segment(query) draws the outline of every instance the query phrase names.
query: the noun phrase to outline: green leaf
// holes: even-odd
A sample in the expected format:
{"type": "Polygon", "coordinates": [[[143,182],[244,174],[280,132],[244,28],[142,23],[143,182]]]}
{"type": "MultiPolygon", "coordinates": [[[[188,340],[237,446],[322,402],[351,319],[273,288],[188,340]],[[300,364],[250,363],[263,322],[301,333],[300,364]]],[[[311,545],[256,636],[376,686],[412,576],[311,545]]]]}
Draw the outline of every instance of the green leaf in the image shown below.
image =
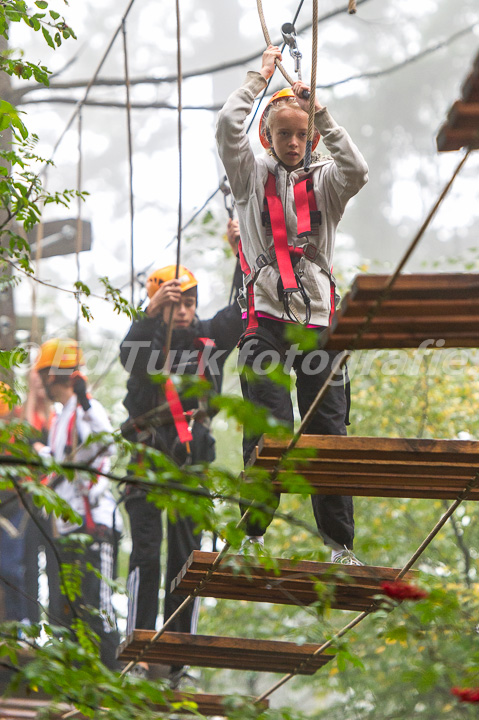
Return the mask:
{"type": "Polygon", "coordinates": [[[47,43],[51,48],[55,49],[55,44],[48,30],[43,26],[42,27],[42,33],[47,43]]]}
{"type": "Polygon", "coordinates": [[[0,131],[7,130],[10,126],[11,128],[11,123],[10,118],[6,115],[0,115],[0,131]]]}
{"type": "Polygon", "coordinates": [[[4,12],[9,21],[13,22],[17,22],[21,21],[23,16],[18,12],[17,11],[10,7],[6,7],[4,12]]]}
{"type": "Polygon", "coordinates": [[[9,127],[16,128],[20,133],[24,140],[28,137],[28,131],[26,127],[20,119],[16,108],[5,100],[0,100],[0,129],[5,129],[9,127]]]}
{"type": "Polygon", "coordinates": [[[88,296],[92,293],[91,292],[89,288],[86,284],[81,281],[77,281],[74,283],[74,287],[81,292],[88,296]]]}
{"type": "Polygon", "coordinates": [[[48,7],[48,3],[43,0],[37,0],[35,3],[36,6],[41,9],[47,9],[48,7]]]}
{"type": "Polygon", "coordinates": [[[33,16],[32,18],[24,19],[27,25],[31,26],[35,31],[39,31],[41,27],[40,21],[37,17],[33,16]]]}
{"type": "Polygon", "coordinates": [[[7,370],[9,370],[16,366],[20,366],[27,358],[28,354],[23,348],[17,347],[10,351],[0,350],[0,366],[7,370]]]}

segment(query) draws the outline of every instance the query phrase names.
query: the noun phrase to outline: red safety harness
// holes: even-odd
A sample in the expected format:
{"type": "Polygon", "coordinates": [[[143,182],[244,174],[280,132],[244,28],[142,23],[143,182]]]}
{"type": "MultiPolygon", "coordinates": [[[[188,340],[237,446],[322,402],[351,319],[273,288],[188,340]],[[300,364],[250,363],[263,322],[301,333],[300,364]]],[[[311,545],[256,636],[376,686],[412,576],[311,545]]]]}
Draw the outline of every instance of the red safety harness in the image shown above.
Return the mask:
{"type": "MultiPolygon", "coordinates": [[[[189,444],[193,439],[190,428],[191,421],[194,417],[194,412],[185,412],[182,405],[181,400],[171,377],[167,377],[164,388],[165,397],[169,407],[178,436],[179,440],[182,444],[189,444]]],[[[212,339],[203,337],[195,338],[195,345],[199,348],[198,361],[198,374],[202,379],[206,379],[206,371],[203,354],[206,347],[215,347],[215,343],[212,339]]]]}
{"type": "MultiPolygon", "coordinates": [[[[67,453],[71,452],[71,448],[73,447],[73,433],[76,426],[77,410],[80,406],[78,403],[75,407],[69,419],[67,429],[67,435],[65,449],[67,453]]],[[[91,507],[87,493],[83,497],[85,513],[85,528],[92,534],[96,526],[92,516],[91,507]]],[[[51,445],[54,450],[58,419],[53,427],[51,445]]],[[[89,480],[88,491],[93,487],[93,480],[89,480]]]]}
{"type": "MultiPolygon", "coordinates": [[[[294,270],[293,259],[304,257],[313,262],[318,251],[314,245],[307,244],[303,247],[293,247],[288,245],[287,230],[283,205],[276,191],[276,180],[273,174],[269,172],[265,187],[264,211],[262,216],[267,234],[272,234],[273,244],[268,250],[269,258],[264,254],[259,255],[255,263],[260,269],[277,259],[283,291],[283,300],[285,311],[290,320],[294,322],[301,322],[291,306],[290,300],[292,293],[299,292],[305,305],[305,317],[303,324],[308,325],[311,315],[310,300],[298,275],[294,270]]],[[[313,224],[321,224],[321,214],[318,210],[311,177],[308,176],[294,185],[294,196],[297,218],[297,236],[301,238],[311,234],[313,224]]],[[[247,299],[247,328],[243,336],[253,335],[258,327],[258,322],[254,305],[254,278],[244,255],[240,241],[239,254],[241,268],[245,276],[252,276],[246,287],[247,299]]],[[[331,298],[330,323],[335,310],[335,289],[330,274],[331,298]]]]}

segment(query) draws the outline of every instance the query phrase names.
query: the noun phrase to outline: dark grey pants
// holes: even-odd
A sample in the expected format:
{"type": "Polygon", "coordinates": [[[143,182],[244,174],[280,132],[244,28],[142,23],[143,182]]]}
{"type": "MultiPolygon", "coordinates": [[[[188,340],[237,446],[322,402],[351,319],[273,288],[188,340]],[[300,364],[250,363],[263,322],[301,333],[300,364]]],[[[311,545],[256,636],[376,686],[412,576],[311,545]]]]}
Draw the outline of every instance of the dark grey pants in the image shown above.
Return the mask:
{"type": "MultiPolygon", "coordinates": [[[[261,335],[246,340],[242,345],[239,356],[239,364],[249,369],[247,381],[244,370],[241,374],[241,383],[244,398],[269,410],[274,417],[293,427],[293,409],[290,393],[283,387],[269,380],[265,372],[276,352],[283,366],[292,367],[295,371],[299,413],[303,418],[329,374],[338,352],[322,350],[296,353],[284,335],[288,324],[272,320],[260,318],[261,335]]],[[[311,496],[314,515],[318,529],[326,544],[335,547],[353,547],[354,531],[353,500],[348,496],[324,495],[316,494],[311,496]]],[[[349,390],[346,370],[343,378],[329,388],[307,428],[304,434],[335,435],[347,435],[346,425],[349,421],[349,390]]],[[[274,511],[279,503],[279,498],[272,503],[271,513],[268,517],[246,524],[247,535],[263,535],[272,519],[274,511]]],[[[260,436],[244,434],[243,455],[246,463],[258,441],[260,436]]],[[[247,507],[241,503],[240,508],[243,513],[247,507]]],[[[318,339],[321,330],[317,329],[318,339]]],[[[248,498],[247,492],[242,495],[248,498]]]]}
{"type": "MultiPolygon", "coordinates": [[[[136,628],[155,629],[158,612],[158,600],[160,580],[160,552],[162,536],[162,512],[153,503],[148,501],[145,492],[134,496],[126,501],[126,508],[129,515],[132,540],[132,548],[129,564],[130,574],[139,567],[139,584],[135,600],[136,612],[133,621],[136,628]]],[[[177,576],[193,550],[201,548],[201,533],[195,531],[195,524],[190,517],[178,517],[176,522],[167,521],[167,564],[165,578],[165,601],[164,620],[166,621],[184,601],[185,597],[180,595],[172,595],[170,591],[171,581],[177,576]]],[[[192,603],[172,621],[168,630],[178,632],[195,632],[195,621],[196,603],[192,603]]]]}
{"type": "MultiPolygon", "coordinates": [[[[112,529],[97,524],[91,544],[85,547],[67,535],[57,542],[57,547],[62,563],[74,564],[83,574],[81,595],[72,603],[76,612],[100,638],[100,656],[103,663],[112,670],[118,670],[120,666],[116,658],[116,653],[119,642],[119,634],[117,630],[115,614],[112,604],[112,592],[108,580],[113,580],[115,561],[115,546],[112,529]],[[101,579],[95,571],[101,572],[101,579]]],[[[51,594],[49,610],[53,617],[59,619],[67,625],[71,623],[73,619],[70,606],[61,592],[58,596],[51,594]]],[[[89,533],[85,527],[78,532],[89,533]]]]}

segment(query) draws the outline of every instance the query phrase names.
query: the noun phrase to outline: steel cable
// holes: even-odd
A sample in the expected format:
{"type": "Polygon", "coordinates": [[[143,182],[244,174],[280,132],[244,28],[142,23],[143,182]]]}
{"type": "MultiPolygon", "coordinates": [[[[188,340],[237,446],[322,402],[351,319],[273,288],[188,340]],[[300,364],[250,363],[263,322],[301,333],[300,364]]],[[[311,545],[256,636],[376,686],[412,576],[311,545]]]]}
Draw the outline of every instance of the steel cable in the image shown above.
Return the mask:
{"type": "Polygon", "coordinates": [[[131,304],[134,308],[134,298],[135,294],[134,289],[135,278],[134,265],[134,203],[133,180],[133,160],[132,137],[131,109],[130,92],[130,84],[128,54],[126,24],[126,20],[122,18],[123,47],[124,55],[125,89],[126,93],[126,116],[127,130],[128,150],[129,172],[129,201],[130,223],[130,274],[131,296],[131,304]]]}

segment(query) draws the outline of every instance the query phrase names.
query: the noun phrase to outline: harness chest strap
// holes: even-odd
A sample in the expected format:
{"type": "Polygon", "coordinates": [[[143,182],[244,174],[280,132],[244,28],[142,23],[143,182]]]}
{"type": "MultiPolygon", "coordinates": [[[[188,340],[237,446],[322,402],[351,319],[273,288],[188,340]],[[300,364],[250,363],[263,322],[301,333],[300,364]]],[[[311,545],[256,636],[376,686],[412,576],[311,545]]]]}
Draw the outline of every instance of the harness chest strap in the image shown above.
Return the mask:
{"type": "MultiPolygon", "coordinates": [[[[87,494],[83,494],[83,501],[85,512],[85,525],[87,530],[91,532],[95,529],[95,523],[92,515],[90,502],[87,494]]],[[[76,424],[78,404],[76,406],[69,419],[67,433],[66,447],[72,448],[73,444],[73,435],[76,424]]],[[[88,491],[93,485],[93,481],[89,481],[88,491]]]]}
{"type": "Polygon", "coordinates": [[[172,379],[168,377],[165,383],[164,390],[166,400],[173,418],[174,424],[178,434],[178,437],[181,443],[186,443],[191,442],[193,438],[188,426],[184,413],[180,398],[172,379]]]}
{"type": "MultiPolygon", "coordinates": [[[[307,250],[315,246],[308,245],[305,252],[302,248],[294,248],[288,245],[287,231],[283,205],[276,192],[276,180],[273,174],[269,173],[265,188],[265,197],[273,238],[275,256],[285,292],[299,290],[291,259],[292,255],[302,255],[312,262],[316,261],[307,250]]],[[[311,219],[321,222],[321,215],[318,211],[311,178],[309,176],[294,185],[294,195],[297,219],[297,237],[303,237],[311,234],[311,219]]],[[[259,326],[254,308],[254,275],[245,258],[240,241],[239,250],[239,255],[242,271],[246,277],[248,334],[259,326]]],[[[330,290],[331,307],[330,322],[335,310],[335,291],[331,273],[320,264],[318,266],[329,276],[331,292],[330,290]]],[[[264,265],[269,264],[265,257],[264,265]]]]}
{"type": "MultiPolygon", "coordinates": [[[[193,439],[190,428],[185,416],[185,412],[182,405],[181,400],[171,377],[166,380],[164,388],[165,397],[169,407],[180,442],[185,444],[191,442],[193,439]]],[[[205,373],[206,369],[203,357],[203,352],[206,347],[215,347],[215,342],[210,338],[198,337],[195,344],[200,348],[198,358],[198,373],[203,379],[207,379],[205,373]]]]}
{"type": "Polygon", "coordinates": [[[265,185],[265,199],[268,207],[277,262],[283,284],[284,292],[298,291],[298,286],[292,264],[288,243],[287,230],[283,205],[276,192],[276,180],[273,174],[269,172],[267,181],[265,185]]]}
{"type": "Polygon", "coordinates": [[[311,233],[311,219],[313,212],[315,217],[318,217],[318,212],[311,179],[308,177],[294,185],[294,194],[297,218],[297,236],[302,237],[311,233]]]}

